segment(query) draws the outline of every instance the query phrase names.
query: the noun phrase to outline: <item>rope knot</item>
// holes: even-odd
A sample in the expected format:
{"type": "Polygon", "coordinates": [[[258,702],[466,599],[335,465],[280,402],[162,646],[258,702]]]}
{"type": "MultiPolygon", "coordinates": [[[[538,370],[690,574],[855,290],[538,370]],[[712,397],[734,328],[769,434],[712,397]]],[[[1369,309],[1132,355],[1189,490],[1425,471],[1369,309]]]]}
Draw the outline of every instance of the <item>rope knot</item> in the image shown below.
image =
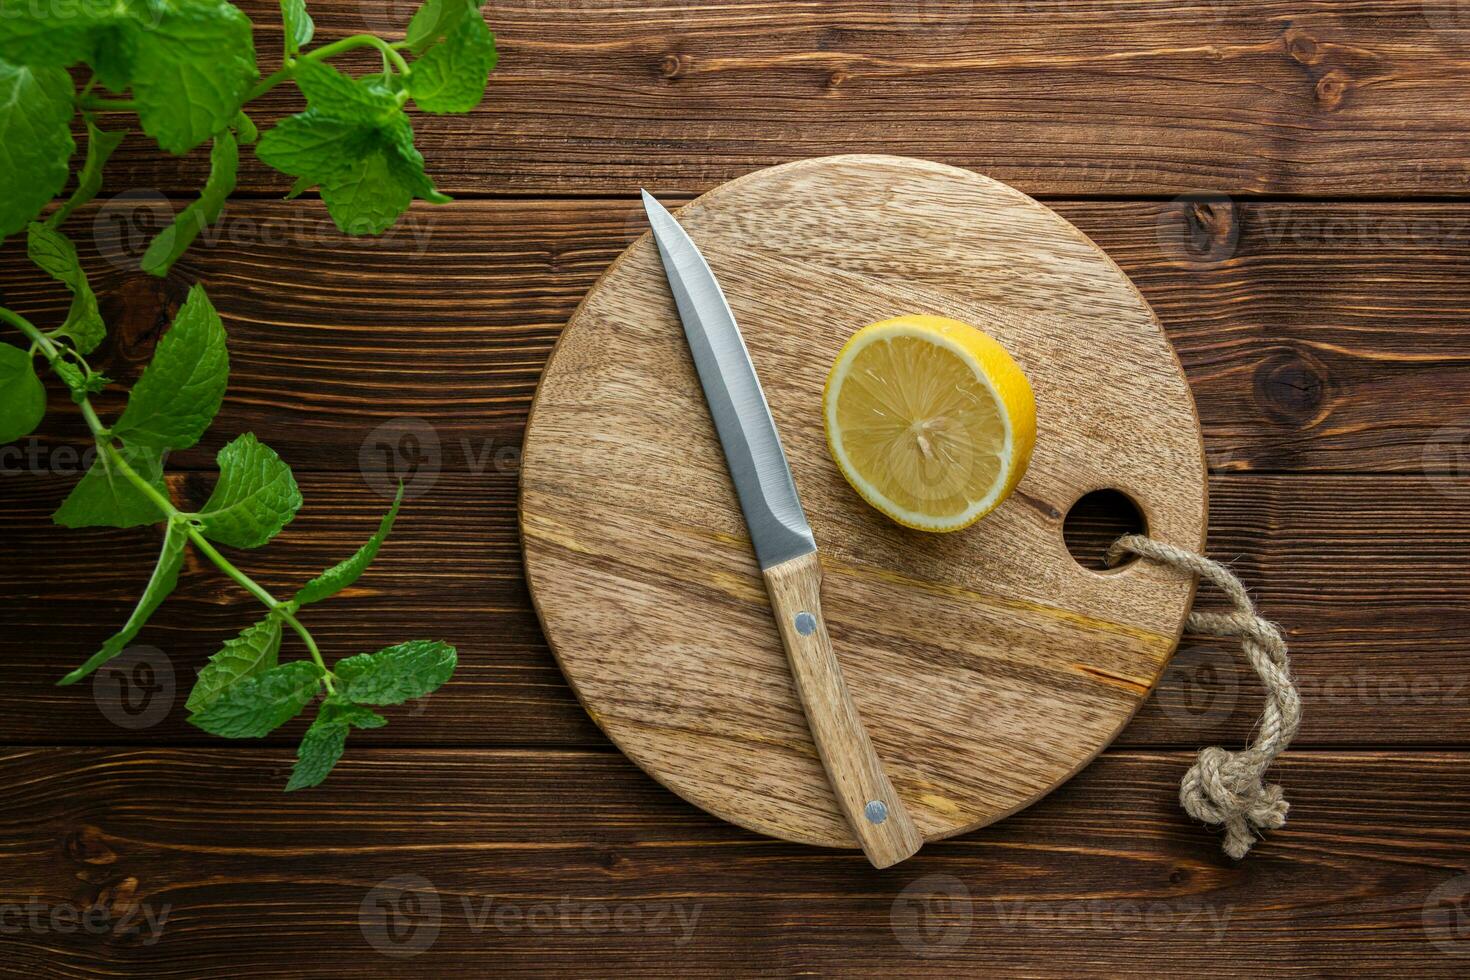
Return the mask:
{"type": "Polygon", "coordinates": [[[1180,802],[1188,814],[1205,823],[1224,826],[1224,851],[1234,859],[1244,858],[1254,844],[1258,831],[1283,827],[1289,807],[1279,786],[1265,782],[1264,773],[1296,735],[1300,722],[1300,699],[1290,675],[1286,644],[1280,630],[1259,615],[1240,580],[1227,567],[1186,550],[1139,535],[1127,535],[1114,543],[1107,554],[1108,565],[1115,565],[1129,552],[1161,565],[1205,579],[1220,589],[1233,607],[1230,613],[1193,613],[1186,624],[1190,632],[1239,639],[1246,656],[1267,690],[1267,703],[1252,744],[1239,753],[1216,747],[1202,749],[1180,784],[1180,802]]]}
{"type": "Polygon", "coordinates": [[[1219,747],[1210,747],[1202,750],[1181,783],[1180,802],[1188,814],[1205,823],[1224,826],[1225,832],[1224,850],[1232,858],[1241,859],[1249,852],[1256,838],[1256,831],[1277,829],[1284,826],[1289,806],[1279,785],[1264,783],[1262,762],[1249,751],[1234,753],[1219,747]]]}

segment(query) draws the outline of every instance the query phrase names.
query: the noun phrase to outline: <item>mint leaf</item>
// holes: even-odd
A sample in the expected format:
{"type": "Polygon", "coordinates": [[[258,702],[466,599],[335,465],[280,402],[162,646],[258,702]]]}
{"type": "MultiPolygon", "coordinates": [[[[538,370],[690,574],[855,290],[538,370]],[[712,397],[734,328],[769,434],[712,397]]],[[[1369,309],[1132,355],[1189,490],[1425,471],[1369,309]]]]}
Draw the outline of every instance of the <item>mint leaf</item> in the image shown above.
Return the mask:
{"type": "Polygon", "coordinates": [[[134,64],[131,86],[143,130],[169,153],[184,154],[230,124],[257,76],[250,20],[230,3],[190,0],[173,6],[130,0],[152,12],[163,11],[153,29],[134,28],[130,33],[134,64]]]}
{"type": "Polygon", "coordinates": [[[392,171],[387,157],[382,152],[375,152],[353,163],[349,168],[323,181],[320,187],[321,197],[337,227],[348,235],[378,235],[391,226],[411,204],[413,193],[392,171]]]}
{"type": "Polygon", "coordinates": [[[321,671],[313,662],[299,660],[273,667],[226,688],[204,709],[191,715],[188,722],[205,731],[225,738],[261,738],[296,716],[317,693],[322,675],[321,671]]]}
{"type": "Polygon", "coordinates": [[[156,565],[143,594],[133,612],[121,630],[105,642],[102,648],[80,667],[66,675],[58,683],[62,686],[69,685],[83,678],[123,651],[165,599],[174,590],[182,566],[187,533],[181,521],[169,521],[156,565]]]}
{"type": "Polygon", "coordinates": [[[288,118],[262,136],[256,148],[257,157],[271,167],[298,178],[291,194],[320,185],[322,198],[338,228],[348,234],[378,234],[391,225],[415,197],[437,204],[450,200],[436,190],[425,173],[422,155],[414,148],[412,126],[394,94],[378,75],[354,80],[319,62],[301,62],[297,80],[308,99],[308,111],[288,118]]]}
{"type": "Polygon", "coordinates": [[[140,263],[142,270],[156,276],[164,276],[204,229],[219,218],[230,194],[235,189],[239,160],[238,145],[232,133],[222,132],[215,136],[211,150],[211,171],[199,198],[191,203],[175,218],[170,227],[159,233],[149,245],[140,263]]]}
{"type": "Polygon", "coordinates": [[[0,344],[0,444],[9,443],[34,431],[44,416],[47,401],[45,389],[36,373],[31,353],[8,344],[0,344]]]}
{"type": "MultiPolygon", "coordinates": [[[[125,476],[109,454],[100,451],[91,467],[53,515],[55,524],[71,528],[102,526],[124,528],[157,523],[165,517],[159,506],[125,476]]],[[[164,498],[169,498],[162,476],[161,459],[149,450],[125,447],[122,454],[129,466],[164,498]]]]}
{"type": "Polygon", "coordinates": [[[488,75],[496,65],[498,58],[493,35],[482,16],[476,12],[459,20],[449,32],[443,43],[432,46],[413,65],[408,87],[415,103],[421,110],[432,113],[460,113],[472,111],[483,99],[488,75]]]}
{"type": "Polygon", "coordinates": [[[228,359],[223,326],[202,286],[194,285],[171,326],[158,344],[154,356],[130,394],[127,406],[112,431],[128,444],[148,447],[159,451],[187,448],[195,444],[209,425],[220,406],[228,379],[228,359]]]}
{"type": "MultiPolygon", "coordinates": [[[[69,128],[74,109],[72,80],[63,69],[44,67],[31,68],[0,61],[0,188],[0,240],[22,228],[67,184],[69,158],[76,147],[69,128]]],[[[6,22],[9,11],[0,20],[0,31],[6,22]]]]}
{"type": "MultiPolygon", "coordinates": [[[[60,69],[86,60],[105,87],[117,93],[131,87],[142,128],[169,152],[181,155],[229,124],[257,77],[250,21],[238,9],[223,0],[116,0],[110,3],[92,1],[69,4],[11,4],[0,18],[0,57],[17,64],[60,69]]],[[[70,102],[72,84],[67,80],[67,97],[70,102]]]]}
{"type": "Polygon", "coordinates": [[[64,68],[91,57],[96,44],[95,29],[112,23],[114,16],[108,9],[92,3],[78,3],[63,9],[60,5],[17,2],[13,0],[0,2],[0,58],[17,65],[44,66],[64,68]]]}
{"type": "Polygon", "coordinates": [[[352,556],[313,579],[297,592],[293,599],[298,606],[321,601],[340,592],[357,581],[373,561],[380,547],[390,532],[402,501],[404,489],[401,481],[397,495],[391,507],[381,520],[377,532],[352,556]]]}
{"type": "Polygon", "coordinates": [[[72,293],[73,297],[68,316],[59,331],[71,337],[81,354],[90,353],[105,337],[105,326],[102,320],[95,295],[82,268],[74,245],[67,237],[48,224],[33,221],[28,227],[27,249],[29,258],[50,276],[66,285],[72,293]]]}
{"type": "Polygon", "coordinates": [[[374,126],[402,112],[396,97],[383,83],[381,76],[370,76],[354,79],[321,61],[303,61],[298,66],[295,77],[298,85],[307,99],[309,107],[326,117],[374,126]]]}
{"type": "Polygon", "coordinates": [[[291,197],[318,183],[342,167],[345,161],[358,158],[375,150],[374,131],[354,122],[329,118],[314,110],[288,117],[262,135],[256,148],[256,155],[262,162],[283,173],[299,176],[298,187],[293,188],[291,197]]]}
{"type": "Polygon", "coordinates": [[[327,776],[343,753],[348,732],[347,723],[327,721],[321,713],[304,735],[298,748],[296,764],[285,788],[287,792],[319,785],[327,776]]]}
{"type": "Polygon", "coordinates": [[[198,515],[202,533],[212,540],[235,547],[252,548],[264,545],[292,520],[302,504],[302,498],[289,466],[272,450],[248,432],[228,444],[217,453],[220,476],[210,497],[198,515]]]}
{"type": "Polygon", "coordinates": [[[321,709],[321,714],[330,718],[330,720],[343,722],[360,729],[374,729],[382,727],[388,723],[386,718],[369,708],[347,701],[339,694],[334,694],[325,700],[321,709]]]}
{"type": "Polygon", "coordinates": [[[366,729],[378,728],[387,724],[387,719],[368,708],[351,703],[339,694],[332,694],[324,700],[317,715],[298,748],[298,760],[286,788],[289,791],[318,785],[323,781],[341,756],[350,727],[366,729]]]}
{"type": "Polygon", "coordinates": [[[478,0],[425,0],[411,19],[406,35],[406,43],[415,54],[422,54],[438,41],[442,39],[460,23],[478,11],[478,0]]]}
{"type": "Polygon", "coordinates": [[[237,114],[232,126],[237,134],[239,143],[247,145],[253,144],[258,139],[258,130],[251,118],[242,110],[237,114]]]}
{"type": "Polygon", "coordinates": [[[305,0],[280,0],[285,37],[286,53],[291,56],[295,55],[310,42],[314,34],[315,25],[307,10],[305,0]]]}
{"type": "Polygon", "coordinates": [[[66,385],[70,391],[74,403],[81,404],[89,395],[102,391],[111,380],[103,375],[95,373],[87,374],[80,367],[68,360],[59,358],[49,364],[51,369],[66,385]]]}
{"type": "Polygon", "coordinates": [[[223,643],[223,647],[212,656],[209,663],[201,670],[186,703],[186,708],[191,712],[201,711],[217,698],[224,690],[236,683],[276,666],[282,635],[282,622],[277,616],[268,616],[223,643]]]}
{"type": "Polygon", "coordinates": [[[419,640],[401,644],[370,654],[361,654],[339,661],[332,670],[340,682],[342,696],[355,703],[369,705],[392,705],[428,694],[448,680],[457,662],[455,649],[444,642],[419,640]]]}
{"type": "Polygon", "coordinates": [[[84,118],[88,136],[87,148],[83,169],[79,172],[77,186],[67,201],[47,218],[45,223],[52,228],[59,228],[71,213],[94,198],[101,188],[104,168],[107,161],[126,136],[124,132],[109,132],[98,129],[90,118],[84,118]]]}

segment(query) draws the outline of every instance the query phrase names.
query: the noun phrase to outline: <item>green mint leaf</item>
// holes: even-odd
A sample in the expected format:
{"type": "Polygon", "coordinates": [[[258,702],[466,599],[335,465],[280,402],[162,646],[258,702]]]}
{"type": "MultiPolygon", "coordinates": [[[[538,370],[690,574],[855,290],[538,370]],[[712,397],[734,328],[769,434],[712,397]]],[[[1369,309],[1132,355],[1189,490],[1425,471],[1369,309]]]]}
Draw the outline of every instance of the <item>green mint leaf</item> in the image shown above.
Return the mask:
{"type": "Polygon", "coordinates": [[[206,430],[221,404],[228,379],[228,361],[224,327],[201,285],[194,285],[173,323],[158,344],[154,356],[130,394],[128,404],[112,431],[126,443],[158,450],[181,449],[194,445],[206,430]]]}
{"type": "Polygon", "coordinates": [[[339,721],[361,729],[374,729],[382,727],[388,723],[386,718],[367,707],[350,702],[339,694],[334,694],[323,702],[321,713],[334,721],[339,721]]]}
{"type": "Polygon", "coordinates": [[[200,672],[185,705],[191,713],[202,711],[225,690],[235,684],[276,666],[282,635],[282,622],[277,616],[268,616],[225,642],[200,672]]]}
{"type": "Polygon", "coordinates": [[[239,143],[246,145],[254,144],[258,137],[258,129],[249,116],[242,110],[237,115],[232,125],[237,135],[239,143]]]}
{"type": "Polygon", "coordinates": [[[67,385],[74,403],[81,404],[91,394],[101,391],[111,380],[97,373],[88,374],[80,367],[68,360],[59,358],[50,363],[51,370],[67,385]]]}
{"type": "Polygon", "coordinates": [[[426,0],[411,18],[406,35],[406,42],[415,55],[421,55],[450,32],[460,23],[478,10],[478,0],[426,0]]]}
{"type": "Polygon", "coordinates": [[[332,670],[340,682],[342,696],[358,705],[392,705],[425,695],[438,688],[451,676],[457,661],[455,649],[444,642],[419,640],[401,644],[370,654],[361,654],[339,661],[332,670]]]}
{"type": "Polygon", "coordinates": [[[289,466],[272,450],[249,433],[236,438],[217,454],[220,476],[210,497],[198,515],[202,533],[212,540],[235,547],[252,548],[264,545],[292,520],[302,504],[302,498],[289,466]]]}
{"type": "Polygon", "coordinates": [[[309,108],[328,118],[360,123],[371,128],[400,113],[401,109],[394,94],[383,85],[381,76],[370,76],[358,79],[351,78],[326,63],[317,61],[303,61],[298,66],[295,77],[297,84],[307,99],[309,108]]]}
{"type": "MultiPolygon", "coordinates": [[[[85,475],[53,515],[55,524],[70,528],[102,526],[124,528],[157,523],[165,518],[157,504],[124,475],[108,453],[100,452],[85,475]]],[[[163,480],[161,459],[150,450],[128,447],[122,453],[128,465],[164,498],[168,499],[168,492],[163,480]]]]}
{"type": "Polygon", "coordinates": [[[327,720],[325,712],[321,712],[305,734],[298,748],[296,764],[285,788],[287,792],[313,787],[323,782],[343,753],[349,726],[344,722],[327,720]]]}
{"type": "Polygon", "coordinates": [[[324,572],[310,581],[294,596],[293,601],[299,606],[320,601],[337,594],[357,581],[375,558],[380,547],[390,532],[400,507],[404,492],[402,483],[400,483],[397,495],[391,507],[381,520],[377,531],[354,555],[324,572]]]}
{"type": "Polygon", "coordinates": [[[50,228],[59,228],[71,213],[94,198],[101,188],[104,168],[107,161],[126,136],[124,132],[109,132],[98,129],[90,118],[86,118],[85,123],[88,134],[87,150],[83,167],[79,173],[77,186],[68,200],[45,220],[50,228]]]}
{"type": "Polygon", "coordinates": [[[47,401],[45,389],[36,373],[31,353],[8,344],[0,344],[0,444],[8,443],[34,432],[44,415],[47,401]]]}
{"type": "Polygon", "coordinates": [[[69,125],[73,114],[73,84],[67,72],[59,68],[25,67],[0,61],[0,188],[0,240],[21,229],[65,186],[69,172],[69,159],[75,148],[69,125]]]}
{"type": "Polygon", "coordinates": [[[102,320],[95,295],[82,268],[74,245],[67,237],[48,224],[33,221],[28,227],[27,251],[30,260],[53,278],[67,286],[72,293],[73,297],[68,315],[60,331],[70,337],[82,354],[90,353],[105,337],[105,326],[102,320]]]}
{"type": "Polygon", "coordinates": [[[471,111],[482,101],[489,73],[495,68],[498,58],[493,35],[483,18],[477,12],[461,19],[449,32],[443,43],[432,46],[413,64],[408,86],[415,103],[422,111],[433,113],[462,113],[471,111]]]}
{"type": "Polygon", "coordinates": [[[93,1],[70,4],[9,4],[0,20],[0,57],[17,64],[60,69],[86,60],[104,86],[116,93],[131,88],[143,129],[170,153],[183,154],[229,124],[257,77],[250,20],[225,0],[117,0],[107,3],[93,1]]]}
{"type": "Polygon", "coordinates": [[[353,160],[373,151],[376,144],[375,131],[349,121],[329,118],[314,110],[288,117],[262,135],[256,147],[256,156],[275,170],[300,177],[291,196],[319,183],[344,165],[344,161],[353,160]]]}
{"type": "Polygon", "coordinates": [[[131,31],[134,70],[131,86],[142,127],[167,153],[183,154],[232,123],[257,75],[250,20],[230,3],[195,0],[165,7],[154,0],[146,9],[158,13],[153,29],[138,27],[131,31]]]}
{"type": "Polygon", "coordinates": [[[123,651],[165,599],[175,588],[183,562],[187,533],[183,524],[178,521],[169,521],[156,565],[143,594],[133,612],[122,629],[106,641],[101,649],[80,667],[66,675],[58,682],[60,686],[70,685],[83,678],[123,651]]]}
{"type": "Polygon", "coordinates": [[[297,715],[317,694],[323,673],[313,662],[299,660],[270,668],[226,688],[204,709],[191,715],[188,721],[202,730],[226,738],[262,738],[297,715]]]}
{"type": "Polygon", "coordinates": [[[94,4],[82,3],[67,6],[19,2],[4,0],[0,5],[0,58],[17,65],[42,66],[65,68],[91,57],[95,46],[94,28],[111,22],[111,17],[94,4]]]}
{"type": "Polygon", "coordinates": [[[321,197],[336,225],[343,232],[350,235],[377,235],[393,225],[401,214],[410,206],[414,194],[395,175],[385,154],[375,152],[356,161],[347,169],[323,181],[320,186],[321,197]]]}
{"type": "Polygon", "coordinates": [[[286,119],[262,136],[255,153],[269,166],[298,178],[291,196],[309,187],[320,185],[322,197],[338,228],[348,234],[378,234],[388,228],[416,197],[438,204],[450,200],[436,190],[425,173],[422,155],[414,148],[412,126],[394,94],[379,75],[353,80],[325,64],[303,61],[297,80],[308,100],[308,111],[286,119]]]}
{"type": "Polygon", "coordinates": [[[305,0],[280,0],[280,5],[286,42],[286,53],[291,56],[295,55],[310,42],[314,34],[315,25],[307,10],[305,0]]]}
{"type": "Polygon", "coordinates": [[[238,170],[239,157],[237,141],[229,132],[222,132],[215,136],[211,150],[211,171],[200,196],[176,216],[170,227],[160,232],[149,245],[141,261],[142,270],[156,276],[164,276],[204,229],[219,218],[230,194],[235,188],[238,170]]]}

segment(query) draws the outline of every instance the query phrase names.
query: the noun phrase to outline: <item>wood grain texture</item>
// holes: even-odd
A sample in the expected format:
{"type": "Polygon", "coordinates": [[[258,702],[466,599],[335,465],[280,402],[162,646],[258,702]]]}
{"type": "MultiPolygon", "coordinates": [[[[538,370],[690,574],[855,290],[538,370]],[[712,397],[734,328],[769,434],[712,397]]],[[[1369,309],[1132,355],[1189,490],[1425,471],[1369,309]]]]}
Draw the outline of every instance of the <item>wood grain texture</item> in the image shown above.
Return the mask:
{"type": "Polygon", "coordinates": [[[835,853],[757,838],[686,806],[613,754],[469,751],[351,751],[322,789],[283,796],[275,787],[291,763],[289,749],[51,749],[0,753],[0,908],[7,908],[4,968],[18,975],[213,977],[227,975],[302,976],[585,975],[658,976],[1173,976],[1208,959],[1211,976],[1463,976],[1466,935],[1455,930],[1453,889],[1470,867],[1470,798],[1464,754],[1289,754],[1276,771],[1295,803],[1290,824],[1239,865],[1222,858],[1211,834],[1179,813],[1173,796],[1188,754],[1111,753],[1038,806],[983,831],[929,846],[904,866],[876,872],[857,853],[835,853]],[[51,909],[100,910],[101,934],[52,929],[51,909]],[[40,932],[15,907],[39,906],[40,932]],[[167,917],[152,943],[146,913],[167,917]]]}
{"type": "MultiPolygon", "coordinates": [[[[1234,194],[1463,195],[1467,189],[1466,95],[1458,79],[1470,47],[1470,27],[1455,0],[1372,0],[1313,4],[1285,0],[1125,0],[1082,4],[1059,0],[827,0],[797,4],[777,0],[494,0],[486,7],[502,56],[483,106],[470,116],[415,117],[415,127],[432,176],[450,192],[542,194],[561,193],[701,192],[758,167],[844,151],[919,155],[981,170],[1033,194],[1172,195],[1203,187],[1234,194]]],[[[193,193],[203,181],[206,154],[171,161],[141,137],[125,141],[109,169],[109,193],[151,187],[193,193]]],[[[414,5],[352,0],[322,0],[311,5],[321,42],[368,30],[399,36],[414,5]]],[[[253,0],[240,4],[261,26],[256,45],[268,70],[281,48],[276,4],[253,0]]],[[[240,178],[247,191],[284,195],[291,181],[246,157],[240,178]]],[[[303,106],[288,86],[261,100],[255,113],[263,125],[303,106]]]]}
{"type": "Polygon", "coordinates": [[[822,613],[821,590],[823,576],[820,558],[813,552],[762,570],[770,602],[811,736],[839,808],[854,838],[875,868],[887,868],[912,856],[924,843],[906,807],[888,777],[849,692],[822,613]]]}
{"type": "MultiPolygon", "coordinates": [[[[1270,618],[1286,628],[1307,710],[1298,744],[1311,746],[1470,745],[1470,679],[1466,679],[1464,637],[1470,634],[1470,586],[1461,572],[1470,543],[1470,478],[1220,476],[1212,481],[1210,556],[1232,562],[1270,618]]],[[[387,710],[393,722],[383,730],[353,733],[356,742],[386,745],[607,745],[573,697],[547,648],[525,589],[515,519],[516,473],[493,471],[481,477],[442,473],[430,490],[409,500],[371,572],[346,595],[310,609],[306,618],[330,660],[418,636],[447,638],[462,654],[454,680],[423,703],[387,710]]],[[[93,685],[62,689],[53,682],[96,648],[126,617],[147,578],[159,539],[153,529],[73,531],[51,525],[48,516],[76,480],[76,475],[4,476],[0,505],[7,559],[0,563],[0,661],[7,666],[0,694],[0,743],[100,742],[163,745],[207,738],[184,722],[187,684],[221,642],[255,619],[255,605],[213,568],[193,563],[138,641],[167,653],[178,680],[168,707],[154,725],[120,728],[100,712],[93,685]]],[[[1156,690],[1121,734],[1118,745],[1180,747],[1241,743],[1258,716],[1262,692],[1232,644],[1187,636],[1156,690]]],[[[269,548],[236,554],[242,568],[280,594],[294,591],[304,580],[356,550],[388,504],[358,474],[305,473],[299,476],[306,507],[269,548]]],[[[190,473],[171,479],[175,499],[196,507],[209,497],[211,478],[190,473]]],[[[144,677],[132,692],[139,713],[151,702],[144,677]]],[[[277,740],[295,744],[301,725],[283,729],[277,740]]],[[[1092,551],[1102,553],[1104,536],[1094,533],[1092,551]]],[[[286,656],[300,655],[288,638],[286,656]]]]}
{"type": "MultiPolygon", "coordinates": [[[[724,185],[682,209],[678,217],[719,277],[763,386],[826,568],[825,609],[847,683],[895,787],[929,840],[962,832],[1015,811],[1067,778],[1115,737],[1156,681],[1176,644],[1193,592],[1193,580],[1145,563],[1101,575],[1078,566],[1065,549],[1060,520],[1076,499],[1099,487],[1123,490],[1144,510],[1153,537],[1193,550],[1204,546],[1205,472],[1194,409],[1181,370],[1153,314],[1114,264],[1076,229],[1025,195],[967,171],[904,158],[847,155],[773,168],[724,185]],[[1037,402],[1037,443],[1023,481],[975,534],[927,535],[880,517],[848,487],[828,453],[821,417],[822,386],[838,350],[861,326],[918,311],[982,325],[1025,370],[1037,402]]],[[[528,582],[550,645],[590,715],[633,760],[683,797],[743,826],[786,839],[854,847],[808,730],[727,469],[652,237],[634,244],[593,288],[564,331],[539,388],[528,425],[521,475],[521,523],[528,582]]]]}
{"type": "MultiPolygon", "coordinates": [[[[219,422],[201,446],[170,458],[179,467],[212,468],[214,451],[239,431],[254,431],[298,468],[356,469],[361,458],[394,447],[410,419],[432,426],[436,442],[400,454],[403,467],[432,452],[443,472],[477,472],[517,449],[536,382],[562,326],[598,275],[647,226],[638,202],[627,200],[457,202],[453,208],[417,208],[383,240],[338,236],[317,202],[235,201],[166,282],[131,271],[161,214],[145,203],[123,222],[94,208],[68,223],[100,294],[113,336],[94,361],[125,384],[136,378],[168,316],[197,278],[205,282],[230,331],[232,382],[219,422]]],[[[1190,378],[1213,470],[1460,472],[1459,447],[1470,427],[1470,332],[1462,328],[1470,299],[1470,205],[1311,203],[1253,204],[1064,202],[1051,203],[1116,258],[1159,314],[1190,378]]],[[[66,293],[25,259],[23,243],[13,239],[0,248],[0,287],[8,304],[43,325],[61,323],[66,293]]],[[[53,405],[37,439],[43,453],[58,443],[79,444],[85,431],[68,400],[53,384],[53,405]]],[[[104,418],[121,405],[104,397],[104,418]]]]}

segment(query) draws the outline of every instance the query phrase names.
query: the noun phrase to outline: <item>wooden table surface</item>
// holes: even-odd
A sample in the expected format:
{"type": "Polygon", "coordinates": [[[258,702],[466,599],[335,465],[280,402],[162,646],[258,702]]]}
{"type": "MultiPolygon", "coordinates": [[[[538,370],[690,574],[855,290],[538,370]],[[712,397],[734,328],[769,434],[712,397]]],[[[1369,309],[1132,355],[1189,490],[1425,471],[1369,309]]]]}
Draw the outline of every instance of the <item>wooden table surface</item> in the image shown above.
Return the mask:
{"type": "MultiPolygon", "coordinates": [[[[220,418],[202,445],[169,458],[175,498],[201,504],[213,481],[213,453],[233,434],[252,430],[295,467],[307,506],[275,544],[240,560],[266,586],[285,590],[351,551],[375,526],[391,471],[408,476],[409,501],[375,567],[348,596],[314,609],[313,630],[333,657],[416,636],[447,638],[461,650],[455,680],[355,742],[323,788],[283,795],[300,722],[261,742],[228,744],[185,725],[183,700],[194,671],[254,610],[229,580],[196,562],[143,635],[154,672],[69,688],[52,686],[124,619],[148,574],[157,531],[61,530],[48,516],[78,476],[84,429],[59,392],[40,436],[0,452],[0,971],[24,976],[523,975],[1466,975],[1470,951],[1470,6],[1450,0],[1087,0],[491,0],[503,62],[476,114],[415,119],[430,173],[457,201],[414,210],[380,240],[339,237],[317,200],[281,201],[288,181],[249,159],[225,217],[164,281],[132,269],[149,227],[201,183],[205,155],[176,160],[131,137],[109,165],[104,195],[71,226],[114,334],[99,359],[108,375],[131,381],[192,281],[205,282],[229,329],[233,378],[220,418]],[[859,856],[763,840],[697,811],[657,785],[614,750],[577,705],[547,650],[524,585],[515,516],[518,451],[536,379],[573,305],[641,228],[638,185],[675,203],[761,165],[851,150],[912,154],[976,169],[1041,198],[1093,237],[1132,276],[1162,319],[1195,391],[1211,468],[1211,556],[1231,561],[1288,636],[1306,702],[1304,729],[1275,773],[1293,803],[1290,822],[1237,865],[1176,806],[1177,780],[1200,745],[1241,745],[1259,712],[1260,687],[1222,641],[1186,638],[1159,691],[1100,760],[1032,809],[877,873],[859,856]]],[[[58,321],[65,299],[11,241],[0,252],[0,286],[9,305],[44,324],[58,321]]],[[[403,28],[411,4],[313,1],[319,39],[403,28]]],[[[300,105],[273,93],[261,122],[300,105]]],[[[276,5],[249,0],[250,16],[268,25],[276,5]]],[[[262,28],[256,42],[267,59],[280,39],[262,28]]]]}

